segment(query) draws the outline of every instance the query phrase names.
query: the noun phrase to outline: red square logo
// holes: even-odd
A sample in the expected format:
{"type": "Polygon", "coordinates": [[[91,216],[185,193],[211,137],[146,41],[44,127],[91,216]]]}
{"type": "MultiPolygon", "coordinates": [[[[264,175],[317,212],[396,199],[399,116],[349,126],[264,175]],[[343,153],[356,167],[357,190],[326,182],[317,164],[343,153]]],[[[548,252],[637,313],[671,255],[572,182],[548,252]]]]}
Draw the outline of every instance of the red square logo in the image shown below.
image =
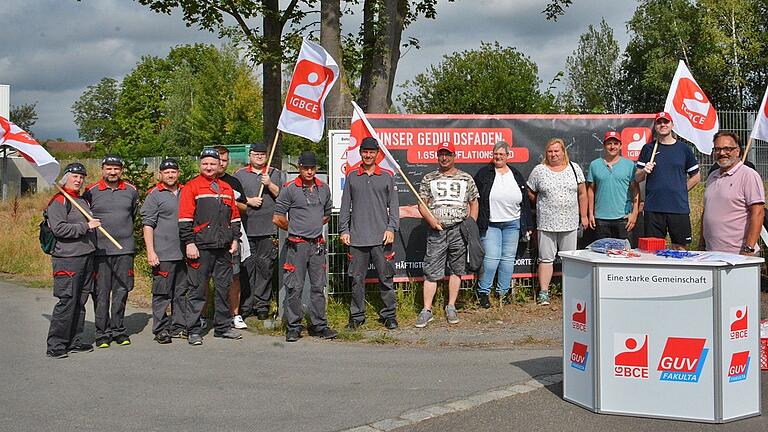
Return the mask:
{"type": "Polygon", "coordinates": [[[622,156],[623,156],[635,162],[638,158],[641,150],[644,145],[652,140],[652,133],[649,128],[635,127],[623,129],[621,133],[622,139],[622,156]]]}

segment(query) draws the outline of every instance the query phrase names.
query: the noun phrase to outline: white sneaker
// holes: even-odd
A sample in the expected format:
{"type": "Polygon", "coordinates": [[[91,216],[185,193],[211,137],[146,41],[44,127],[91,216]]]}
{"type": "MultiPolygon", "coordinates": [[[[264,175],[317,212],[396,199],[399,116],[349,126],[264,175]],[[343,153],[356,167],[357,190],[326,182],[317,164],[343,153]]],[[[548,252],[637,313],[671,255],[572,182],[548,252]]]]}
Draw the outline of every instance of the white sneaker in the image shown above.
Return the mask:
{"type": "Polygon", "coordinates": [[[236,329],[246,329],[248,328],[241,315],[236,315],[233,319],[233,327],[236,329]]]}

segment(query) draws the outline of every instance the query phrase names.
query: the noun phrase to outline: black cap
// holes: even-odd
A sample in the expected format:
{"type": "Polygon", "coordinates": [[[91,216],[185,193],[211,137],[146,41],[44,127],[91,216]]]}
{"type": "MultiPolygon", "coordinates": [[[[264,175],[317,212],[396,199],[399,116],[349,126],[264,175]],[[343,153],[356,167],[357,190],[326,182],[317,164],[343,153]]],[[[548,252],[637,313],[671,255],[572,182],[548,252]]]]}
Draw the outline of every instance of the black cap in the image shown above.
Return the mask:
{"type": "Polygon", "coordinates": [[[70,173],[79,174],[84,175],[82,176],[87,176],[87,174],[85,166],[81,163],[77,162],[74,162],[67,165],[64,170],[64,174],[70,173]]]}
{"type": "Polygon", "coordinates": [[[106,154],[102,160],[101,166],[108,165],[116,165],[122,167],[124,166],[124,162],[121,156],[114,154],[106,154]]]}
{"type": "Polygon", "coordinates": [[[298,165],[306,167],[317,167],[317,160],[315,154],[311,151],[305,151],[301,153],[298,159],[298,165]]]}
{"type": "Polygon", "coordinates": [[[171,158],[166,158],[160,163],[159,167],[159,171],[163,171],[167,169],[174,169],[178,170],[179,169],[179,165],[177,161],[175,159],[171,158]]]}
{"type": "Polygon", "coordinates": [[[208,157],[212,157],[218,160],[221,159],[217,150],[212,148],[206,148],[204,149],[203,149],[200,155],[200,159],[202,159],[208,157]]]}
{"type": "Polygon", "coordinates": [[[368,137],[364,138],[360,146],[360,150],[376,150],[379,148],[379,144],[377,140],[375,138],[371,137],[368,137]]]}
{"type": "Polygon", "coordinates": [[[250,150],[248,151],[255,152],[267,152],[267,148],[265,144],[262,142],[256,142],[250,145],[250,150]]]}

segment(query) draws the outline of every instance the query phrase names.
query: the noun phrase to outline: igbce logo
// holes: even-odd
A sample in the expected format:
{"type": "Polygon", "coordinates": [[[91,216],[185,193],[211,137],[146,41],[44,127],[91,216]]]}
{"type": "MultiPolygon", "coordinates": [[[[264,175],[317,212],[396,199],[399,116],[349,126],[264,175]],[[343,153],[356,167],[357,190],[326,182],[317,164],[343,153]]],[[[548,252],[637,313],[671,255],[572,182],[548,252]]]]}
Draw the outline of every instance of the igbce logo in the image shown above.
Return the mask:
{"type": "Polygon", "coordinates": [[[669,337],[666,342],[657,370],[661,371],[660,380],[665,381],[698,382],[700,375],[705,363],[709,348],[705,348],[706,338],[689,338],[669,337]]]}
{"type": "Polygon", "coordinates": [[[331,69],[319,64],[303,59],[297,63],[293,77],[286,99],[286,108],[287,110],[308,118],[316,120],[320,119],[322,114],[321,103],[324,95],[330,90],[329,86],[334,82],[334,73],[331,69]]]}
{"type": "Polygon", "coordinates": [[[730,331],[729,335],[731,340],[744,339],[748,337],[748,308],[747,304],[742,306],[730,308],[730,331]]]}
{"type": "Polygon", "coordinates": [[[635,127],[630,128],[624,128],[621,133],[623,144],[621,150],[623,156],[633,161],[637,161],[639,157],[642,147],[651,140],[652,136],[651,130],[649,128],[635,127]]]}
{"type": "Polygon", "coordinates": [[[673,106],[678,113],[686,117],[694,128],[701,130],[709,130],[713,129],[717,120],[717,116],[714,108],[701,88],[691,79],[683,77],[680,80],[675,94],[673,98],[673,106]]]}
{"type": "Polygon", "coordinates": [[[614,377],[636,379],[648,379],[649,374],[648,357],[648,335],[614,333],[614,377]]]}
{"type": "Polygon", "coordinates": [[[573,344],[571,356],[571,367],[583,371],[586,369],[588,354],[588,349],[587,345],[578,342],[574,342],[573,344]]]}
{"type": "Polygon", "coordinates": [[[728,370],[728,376],[729,382],[733,382],[742,381],[747,379],[749,363],[750,361],[749,351],[744,351],[742,352],[737,352],[732,355],[731,361],[728,370]]]}
{"type": "Polygon", "coordinates": [[[574,299],[573,302],[572,325],[571,323],[573,329],[583,332],[587,332],[586,302],[582,300],[578,299],[574,299]]]}

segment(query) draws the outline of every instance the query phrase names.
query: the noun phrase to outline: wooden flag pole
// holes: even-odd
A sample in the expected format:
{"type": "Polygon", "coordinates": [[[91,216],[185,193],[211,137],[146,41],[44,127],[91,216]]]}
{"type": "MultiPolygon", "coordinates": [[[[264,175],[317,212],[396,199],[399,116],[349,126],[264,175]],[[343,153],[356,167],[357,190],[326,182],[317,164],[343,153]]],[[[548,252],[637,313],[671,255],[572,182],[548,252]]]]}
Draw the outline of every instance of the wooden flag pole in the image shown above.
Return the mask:
{"type": "MultiPolygon", "coordinates": [[[[269,168],[271,164],[276,147],[281,131],[278,129],[273,140],[272,146],[266,165],[266,172],[269,173],[269,168]]],[[[258,197],[262,197],[263,192],[264,188],[264,184],[262,183],[259,190],[258,197]]]]}
{"type": "MultiPolygon", "coordinates": [[[[76,208],[85,216],[88,221],[94,220],[94,218],[84,209],[80,205],[74,198],[65,191],[59,185],[54,182],[54,184],[61,194],[76,208]]],[[[120,250],[124,249],[117,240],[112,237],[102,226],[98,226],[98,230],[116,246],[120,250]]]]}
{"type": "Polygon", "coordinates": [[[656,139],[654,145],[652,152],[652,156],[651,157],[649,163],[653,163],[654,162],[658,147],[658,139],[656,139]]]}
{"type": "Polygon", "coordinates": [[[745,162],[749,151],[751,147],[753,139],[751,136],[749,138],[743,154],[742,157],[742,162],[745,162]]]}

